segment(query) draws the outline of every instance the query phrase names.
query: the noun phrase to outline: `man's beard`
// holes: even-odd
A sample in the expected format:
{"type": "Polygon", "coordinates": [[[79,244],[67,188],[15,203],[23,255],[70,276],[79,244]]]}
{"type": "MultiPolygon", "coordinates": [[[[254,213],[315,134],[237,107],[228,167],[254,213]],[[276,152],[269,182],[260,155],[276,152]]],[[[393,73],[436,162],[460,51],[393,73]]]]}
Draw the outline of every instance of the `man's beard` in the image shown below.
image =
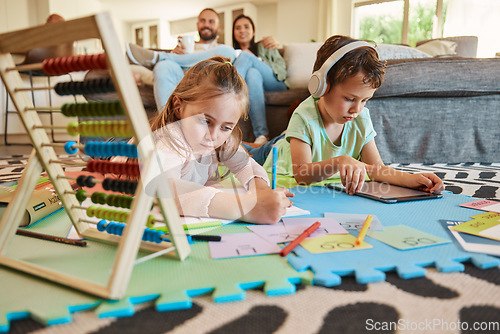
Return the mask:
{"type": "MultiPolygon", "coordinates": [[[[205,41],[209,41],[213,40],[217,37],[217,33],[214,31],[210,29],[206,29],[208,30],[212,33],[208,35],[206,35],[202,34],[199,30],[199,35],[201,39],[205,41]]],[[[204,28],[203,30],[205,30],[204,28]]]]}

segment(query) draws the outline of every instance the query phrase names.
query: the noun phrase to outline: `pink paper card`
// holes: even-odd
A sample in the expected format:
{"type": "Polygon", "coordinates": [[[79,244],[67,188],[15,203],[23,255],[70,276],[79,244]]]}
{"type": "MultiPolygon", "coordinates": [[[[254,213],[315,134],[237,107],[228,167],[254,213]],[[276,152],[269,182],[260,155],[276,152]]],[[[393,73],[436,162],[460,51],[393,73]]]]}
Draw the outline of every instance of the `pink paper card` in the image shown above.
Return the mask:
{"type": "Polygon", "coordinates": [[[280,222],[275,224],[269,225],[251,225],[245,226],[250,230],[270,242],[275,244],[280,243],[289,242],[295,239],[298,236],[292,234],[287,231],[283,223],[280,222]]]}
{"type": "Polygon", "coordinates": [[[281,218],[284,224],[289,233],[291,233],[290,229],[295,226],[306,226],[306,228],[310,226],[317,221],[321,222],[321,226],[311,236],[315,235],[317,236],[327,234],[348,234],[348,231],[338,223],[338,221],[333,218],[323,217],[316,218],[306,217],[298,217],[296,218],[281,218]]]}
{"type": "MultiPolygon", "coordinates": [[[[269,225],[250,225],[245,227],[272,243],[281,243],[290,242],[297,238],[301,234],[310,226],[306,225],[296,225],[285,227],[283,223],[279,222],[280,223],[269,225]]],[[[322,230],[316,231],[311,234],[310,237],[317,237],[327,234],[322,230]]]]}
{"type": "Polygon", "coordinates": [[[500,202],[484,199],[474,201],[461,204],[459,205],[463,207],[469,208],[486,211],[491,212],[500,213],[500,202]]]}
{"type": "Polygon", "coordinates": [[[222,240],[219,242],[209,242],[209,247],[212,258],[217,259],[252,256],[268,254],[278,254],[282,249],[276,244],[271,243],[254,233],[241,233],[237,234],[222,235],[222,240]]]}

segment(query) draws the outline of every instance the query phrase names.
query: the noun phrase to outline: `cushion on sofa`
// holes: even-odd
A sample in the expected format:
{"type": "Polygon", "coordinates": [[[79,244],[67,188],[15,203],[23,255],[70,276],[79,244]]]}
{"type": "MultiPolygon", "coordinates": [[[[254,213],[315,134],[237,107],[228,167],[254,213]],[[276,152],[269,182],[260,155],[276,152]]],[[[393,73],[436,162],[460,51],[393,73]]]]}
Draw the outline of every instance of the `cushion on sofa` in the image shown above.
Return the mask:
{"type": "Polygon", "coordinates": [[[311,76],[316,56],[317,51],[323,43],[293,43],[284,45],[284,58],[286,62],[288,75],[287,76],[287,81],[291,89],[298,88],[307,88],[308,82],[311,76]]]}
{"type": "Polygon", "coordinates": [[[500,59],[496,58],[483,59],[454,57],[456,58],[434,58],[415,60],[388,61],[388,65],[382,86],[374,93],[374,98],[401,96],[475,96],[489,94],[498,94],[500,90],[500,59]]]}
{"type": "Polygon", "coordinates": [[[424,52],[434,57],[442,57],[455,56],[456,54],[457,43],[452,41],[440,40],[431,40],[416,47],[417,50],[424,52]]]}
{"type": "Polygon", "coordinates": [[[381,45],[377,45],[377,51],[380,59],[384,60],[393,59],[419,58],[430,58],[431,56],[429,54],[411,47],[403,45],[383,44],[379,44],[381,45]]]}
{"type": "Polygon", "coordinates": [[[416,43],[417,47],[430,41],[451,41],[457,43],[457,46],[455,50],[457,56],[469,58],[473,58],[477,56],[478,36],[454,36],[452,37],[448,37],[436,38],[429,40],[423,40],[416,43]]]}

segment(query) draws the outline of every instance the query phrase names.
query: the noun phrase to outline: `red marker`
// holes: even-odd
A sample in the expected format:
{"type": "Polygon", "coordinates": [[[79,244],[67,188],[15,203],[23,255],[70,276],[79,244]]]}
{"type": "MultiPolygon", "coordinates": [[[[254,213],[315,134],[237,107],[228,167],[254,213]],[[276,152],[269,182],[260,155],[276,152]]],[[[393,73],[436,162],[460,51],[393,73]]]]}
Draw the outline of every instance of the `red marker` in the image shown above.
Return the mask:
{"type": "Polygon", "coordinates": [[[280,255],[283,257],[287,255],[297,246],[306,238],[311,235],[314,231],[318,229],[321,224],[319,223],[321,222],[316,222],[309,227],[301,234],[300,235],[281,250],[280,255]]]}

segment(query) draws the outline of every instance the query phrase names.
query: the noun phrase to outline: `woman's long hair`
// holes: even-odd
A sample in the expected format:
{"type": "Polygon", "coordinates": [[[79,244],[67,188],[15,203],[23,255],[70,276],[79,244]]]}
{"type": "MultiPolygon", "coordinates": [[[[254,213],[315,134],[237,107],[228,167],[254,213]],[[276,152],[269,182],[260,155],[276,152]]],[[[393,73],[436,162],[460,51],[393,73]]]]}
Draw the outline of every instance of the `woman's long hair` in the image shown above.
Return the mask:
{"type": "Polygon", "coordinates": [[[235,32],[235,27],[236,23],[238,20],[243,18],[249,20],[250,23],[252,27],[254,34],[250,42],[250,45],[249,50],[255,55],[257,55],[258,51],[257,43],[255,41],[255,26],[253,20],[249,17],[243,14],[240,14],[233,22],[232,32],[233,48],[236,49],[241,49],[240,43],[236,41],[234,30],[235,32]]]}

